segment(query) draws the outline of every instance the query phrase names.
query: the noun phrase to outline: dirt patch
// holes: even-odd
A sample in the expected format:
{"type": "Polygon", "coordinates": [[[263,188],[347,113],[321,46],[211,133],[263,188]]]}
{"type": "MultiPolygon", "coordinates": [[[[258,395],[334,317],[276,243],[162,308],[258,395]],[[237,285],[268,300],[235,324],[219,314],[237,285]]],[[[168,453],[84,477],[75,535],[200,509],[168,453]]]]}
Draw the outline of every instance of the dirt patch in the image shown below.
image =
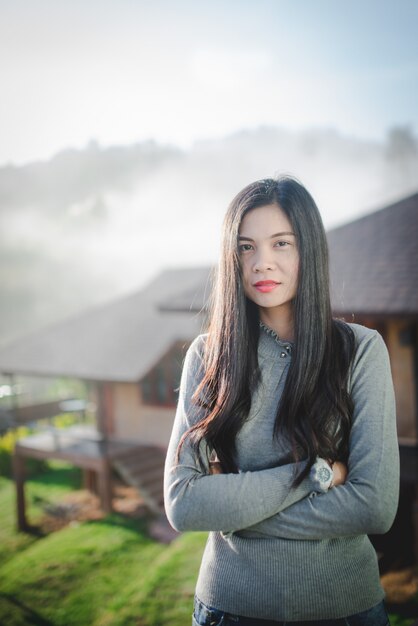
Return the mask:
{"type": "MultiPolygon", "coordinates": [[[[98,497],[90,491],[83,489],[66,494],[60,501],[52,504],[46,505],[44,509],[44,514],[41,520],[40,525],[42,532],[49,533],[63,528],[68,525],[86,521],[103,519],[106,515],[100,507],[100,501],[98,497]]],[[[137,519],[147,517],[149,513],[138,491],[134,488],[126,485],[120,482],[113,483],[113,490],[112,507],[114,511],[123,515],[137,519]]]]}
{"type": "Polygon", "coordinates": [[[386,602],[395,604],[399,604],[407,602],[413,598],[418,592],[418,568],[414,567],[386,573],[381,578],[382,585],[387,595],[386,602]]]}

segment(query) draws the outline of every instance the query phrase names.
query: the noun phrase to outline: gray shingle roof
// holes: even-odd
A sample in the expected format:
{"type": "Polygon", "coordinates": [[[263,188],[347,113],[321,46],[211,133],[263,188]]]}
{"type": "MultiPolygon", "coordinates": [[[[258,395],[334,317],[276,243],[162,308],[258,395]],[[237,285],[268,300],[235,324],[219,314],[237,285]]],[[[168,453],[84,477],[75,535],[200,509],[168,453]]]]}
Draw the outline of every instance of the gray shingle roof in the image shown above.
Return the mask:
{"type": "Polygon", "coordinates": [[[357,313],[387,315],[416,315],[418,311],[418,193],[382,209],[328,232],[327,236],[329,240],[333,311],[346,314],[357,313]]]}
{"type": "Polygon", "coordinates": [[[166,301],[184,291],[191,293],[207,280],[208,268],[192,268],[181,270],[168,270],[162,273],[143,290],[106,305],[98,307],[41,331],[15,341],[0,349],[0,371],[51,376],[68,376],[91,380],[132,382],[140,380],[158,361],[177,340],[191,341],[200,331],[202,321],[196,312],[163,310],[159,305],[162,300],[166,301]]]}

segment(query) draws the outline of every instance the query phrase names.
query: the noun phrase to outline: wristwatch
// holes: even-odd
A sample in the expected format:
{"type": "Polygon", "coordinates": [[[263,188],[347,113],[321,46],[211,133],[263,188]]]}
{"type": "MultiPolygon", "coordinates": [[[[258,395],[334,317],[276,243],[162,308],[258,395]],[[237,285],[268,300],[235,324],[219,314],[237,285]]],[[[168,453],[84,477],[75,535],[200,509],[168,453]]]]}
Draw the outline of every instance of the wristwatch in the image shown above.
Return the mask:
{"type": "Polygon", "coordinates": [[[324,459],[320,457],[317,457],[316,460],[311,469],[311,477],[315,485],[319,491],[326,492],[332,487],[333,479],[333,471],[332,466],[324,459]]]}

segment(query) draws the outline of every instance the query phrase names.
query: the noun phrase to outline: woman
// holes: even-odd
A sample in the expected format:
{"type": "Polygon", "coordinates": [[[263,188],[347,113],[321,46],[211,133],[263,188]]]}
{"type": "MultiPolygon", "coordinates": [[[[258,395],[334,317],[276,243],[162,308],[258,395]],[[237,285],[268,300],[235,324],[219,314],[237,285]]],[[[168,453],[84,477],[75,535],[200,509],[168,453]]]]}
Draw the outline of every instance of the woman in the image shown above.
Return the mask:
{"type": "Polygon", "coordinates": [[[193,625],[272,626],[276,624],[311,624],[384,626],[389,623],[380,586],[376,554],[366,534],[388,532],[397,508],[399,468],[393,389],[387,350],[378,332],[331,318],[326,237],[317,206],[305,188],[291,177],[258,181],[244,188],[231,203],[224,221],[221,253],[207,335],[200,335],[192,344],[185,359],[177,412],[166,463],[165,497],[168,519],[177,530],[210,530],[197,583],[193,625]]]}

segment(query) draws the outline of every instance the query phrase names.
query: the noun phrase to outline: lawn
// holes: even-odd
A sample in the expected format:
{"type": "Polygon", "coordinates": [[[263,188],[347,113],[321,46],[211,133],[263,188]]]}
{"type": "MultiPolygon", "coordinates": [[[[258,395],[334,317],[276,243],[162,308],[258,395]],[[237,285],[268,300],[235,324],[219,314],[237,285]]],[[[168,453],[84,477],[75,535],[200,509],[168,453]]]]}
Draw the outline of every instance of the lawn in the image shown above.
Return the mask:
{"type": "MultiPolygon", "coordinates": [[[[0,624],[10,626],[34,625],[39,626],[118,626],[126,625],[145,626],[188,626],[191,622],[190,616],[196,577],[206,537],[206,533],[189,533],[180,536],[168,546],[158,543],[147,535],[146,520],[136,520],[114,514],[103,519],[72,524],[58,531],[47,534],[28,534],[15,532],[13,483],[8,479],[0,477],[0,624]]],[[[79,485],[80,472],[67,466],[54,464],[53,469],[27,482],[28,511],[30,522],[35,523],[40,520],[45,504],[58,500],[79,485]]],[[[414,621],[393,616],[392,621],[393,626],[409,626],[414,621]]]]}
{"type": "MultiPolygon", "coordinates": [[[[182,626],[189,623],[196,576],[206,537],[204,533],[182,535],[168,547],[147,537],[145,521],[131,520],[119,515],[111,515],[101,520],[75,524],[45,536],[15,532],[13,483],[4,477],[0,481],[0,623],[8,626],[35,625],[45,626],[118,625],[157,626],[164,625],[182,626]]],[[[78,472],[62,466],[27,482],[29,517],[32,523],[40,518],[43,506],[68,492],[78,482],[78,472]]]]}

